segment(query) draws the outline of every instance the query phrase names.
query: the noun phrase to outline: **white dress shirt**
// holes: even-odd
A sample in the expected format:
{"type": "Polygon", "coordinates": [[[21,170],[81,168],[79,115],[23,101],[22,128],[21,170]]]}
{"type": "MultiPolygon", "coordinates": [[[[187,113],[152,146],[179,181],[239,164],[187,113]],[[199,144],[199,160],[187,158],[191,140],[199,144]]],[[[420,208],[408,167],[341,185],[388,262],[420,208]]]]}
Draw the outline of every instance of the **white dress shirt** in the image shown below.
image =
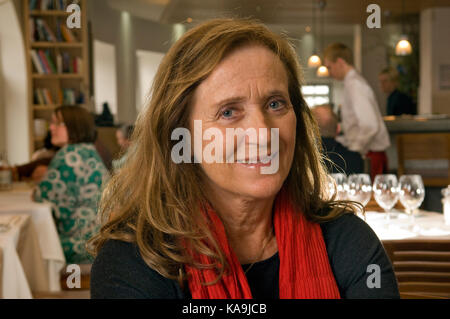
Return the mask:
{"type": "Polygon", "coordinates": [[[344,134],[336,138],[339,142],[351,150],[358,152],[364,155],[369,151],[383,151],[390,146],[390,138],[381,114],[373,91],[364,78],[352,68],[346,75],[344,79],[344,97],[341,109],[341,127],[344,134]]]}

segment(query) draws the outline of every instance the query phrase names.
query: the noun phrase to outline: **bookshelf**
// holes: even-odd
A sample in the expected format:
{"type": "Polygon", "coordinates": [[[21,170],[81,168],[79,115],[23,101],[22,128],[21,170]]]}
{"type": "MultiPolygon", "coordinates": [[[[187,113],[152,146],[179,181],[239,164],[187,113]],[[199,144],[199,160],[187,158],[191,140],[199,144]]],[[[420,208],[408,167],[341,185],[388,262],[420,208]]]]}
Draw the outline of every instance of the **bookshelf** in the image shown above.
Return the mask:
{"type": "Polygon", "coordinates": [[[52,111],[57,107],[63,105],[78,105],[86,107],[90,97],[89,54],[89,42],[87,28],[87,7],[86,0],[22,0],[24,13],[24,27],[27,64],[28,84],[28,91],[30,146],[30,155],[37,149],[43,146],[42,130],[43,124],[48,129],[50,123],[52,111]],[[69,4],[77,3],[81,9],[81,28],[75,28],[69,29],[65,23],[71,12],[64,11],[69,4]],[[35,132],[35,126],[41,127],[40,132],[35,132]],[[35,125],[35,121],[40,123],[35,125]]]}

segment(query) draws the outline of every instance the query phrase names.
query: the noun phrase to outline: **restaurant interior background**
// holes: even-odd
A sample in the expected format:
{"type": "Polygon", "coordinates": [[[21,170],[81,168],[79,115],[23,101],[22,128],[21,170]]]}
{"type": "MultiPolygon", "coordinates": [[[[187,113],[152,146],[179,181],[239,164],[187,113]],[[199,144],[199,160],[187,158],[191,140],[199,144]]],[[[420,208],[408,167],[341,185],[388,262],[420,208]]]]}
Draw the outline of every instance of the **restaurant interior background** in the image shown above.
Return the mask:
{"type": "MultiPolygon", "coordinates": [[[[343,84],[326,77],[317,77],[315,68],[308,68],[307,60],[316,50],[320,55],[325,46],[333,42],[341,42],[352,48],[356,67],[374,90],[382,114],[386,114],[386,96],[380,89],[378,74],[385,67],[392,66],[400,70],[400,89],[410,94],[416,102],[419,116],[415,119],[404,120],[385,118],[391,137],[391,147],[387,150],[390,171],[398,172],[397,134],[411,132],[450,132],[450,120],[445,117],[450,114],[450,0],[380,0],[376,1],[356,0],[286,0],[272,1],[250,0],[243,1],[225,0],[87,0],[82,13],[86,14],[87,38],[80,48],[69,48],[69,50],[87,50],[83,57],[88,69],[83,73],[80,88],[84,93],[83,103],[89,110],[101,113],[103,104],[107,101],[116,123],[133,123],[143,106],[158,64],[173,42],[187,30],[201,21],[216,17],[231,16],[258,18],[276,32],[284,32],[292,39],[304,68],[305,93],[310,106],[329,102],[337,106],[341,103],[343,84]],[[409,38],[413,52],[406,56],[396,56],[394,47],[404,34],[409,38]],[[369,28],[372,12],[368,6],[373,3],[379,6],[379,28],[369,28]]],[[[35,146],[36,135],[34,119],[46,116],[45,109],[30,102],[32,82],[41,81],[40,85],[54,85],[42,79],[30,79],[30,59],[28,54],[23,0],[2,0],[0,11],[0,150],[6,150],[10,165],[28,161],[35,146]]],[[[431,210],[442,211],[440,188],[446,184],[441,181],[430,185],[423,206],[431,210]]],[[[436,172],[449,180],[448,143],[436,146],[442,148],[434,162],[425,163],[425,170],[432,166],[441,168],[436,172]]],[[[111,138],[110,148],[117,153],[117,146],[111,138]]],[[[423,151],[436,153],[432,149],[423,151]]]]}
{"type": "MultiPolygon", "coordinates": [[[[199,23],[211,18],[228,16],[257,18],[273,30],[287,34],[296,48],[304,73],[304,95],[309,105],[331,103],[336,110],[342,102],[343,84],[318,74],[318,67],[308,67],[308,58],[316,51],[321,58],[325,47],[332,42],[342,42],[352,49],[356,68],[368,82],[374,91],[382,114],[386,115],[387,95],[381,91],[378,77],[381,70],[391,65],[400,72],[400,89],[410,95],[417,104],[417,116],[384,116],[391,139],[391,147],[387,150],[389,171],[395,174],[416,172],[424,176],[426,196],[421,209],[443,213],[441,189],[450,184],[450,0],[197,0],[83,0],[66,2],[81,4],[81,29],[72,31],[76,40],[65,44],[38,42],[32,43],[29,33],[29,18],[43,19],[50,24],[57,19],[64,19],[70,14],[61,11],[54,16],[29,7],[35,1],[13,0],[0,0],[0,151],[6,153],[9,164],[14,165],[29,161],[32,153],[43,141],[42,128],[48,127],[49,114],[59,103],[55,101],[59,91],[67,87],[76,95],[75,102],[98,114],[102,114],[105,102],[114,116],[114,124],[132,124],[141,110],[145,107],[153,77],[161,60],[172,44],[185,32],[199,23]],[[62,76],[37,72],[32,60],[31,50],[70,53],[78,63],[78,70],[62,76]],[[397,55],[394,47],[406,35],[412,47],[411,55],[397,55]],[[36,89],[48,89],[52,98],[37,102],[33,97],[36,89]],[[404,134],[418,134],[413,143],[401,138],[404,134]]],[[[101,126],[98,132],[114,155],[119,149],[115,139],[115,127],[101,126]]]]}

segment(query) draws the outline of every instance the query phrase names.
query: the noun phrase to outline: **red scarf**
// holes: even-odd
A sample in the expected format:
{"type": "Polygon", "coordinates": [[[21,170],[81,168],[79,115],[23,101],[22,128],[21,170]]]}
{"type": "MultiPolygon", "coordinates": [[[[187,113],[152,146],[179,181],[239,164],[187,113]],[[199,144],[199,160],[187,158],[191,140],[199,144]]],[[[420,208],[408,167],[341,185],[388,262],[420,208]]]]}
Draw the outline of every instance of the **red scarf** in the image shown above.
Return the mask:
{"type": "MultiPolygon", "coordinates": [[[[279,281],[279,299],[336,299],[341,297],[331,269],[320,225],[307,220],[303,213],[295,213],[286,194],[282,190],[276,199],[273,220],[280,260],[279,281]]],[[[215,285],[202,285],[201,283],[214,281],[217,277],[217,272],[213,269],[200,269],[185,265],[185,269],[188,274],[188,284],[193,299],[251,299],[252,295],[244,272],[236,256],[228,242],[223,224],[215,212],[211,209],[207,212],[214,228],[214,232],[230,267],[215,285]]],[[[195,260],[203,264],[213,264],[215,260],[204,255],[194,254],[195,260]]]]}

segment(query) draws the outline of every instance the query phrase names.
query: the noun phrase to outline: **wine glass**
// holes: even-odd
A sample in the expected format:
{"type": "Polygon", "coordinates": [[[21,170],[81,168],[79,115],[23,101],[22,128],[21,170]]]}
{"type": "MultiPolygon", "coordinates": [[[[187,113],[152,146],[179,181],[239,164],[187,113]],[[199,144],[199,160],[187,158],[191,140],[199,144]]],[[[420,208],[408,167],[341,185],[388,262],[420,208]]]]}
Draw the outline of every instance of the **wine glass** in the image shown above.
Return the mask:
{"type": "Polygon", "coordinates": [[[335,173],[330,175],[334,181],[334,185],[332,185],[333,192],[331,193],[337,193],[336,196],[336,200],[346,200],[347,198],[346,194],[347,192],[347,178],[345,174],[339,173],[335,173]]]}
{"type": "Polygon", "coordinates": [[[365,207],[370,200],[372,193],[372,183],[369,174],[350,174],[347,180],[347,195],[348,199],[354,201],[359,202],[365,207]]]}
{"type": "Polygon", "coordinates": [[[400,177],[399,184],[399,192],[400,200],[406,210],[406,212],[410,217],[410,222],[413,227],[414,224],[414,212],[422,203],[424,199],[425,195],[425,191],[422,179],[420,175],[404,175],[400,177]]]}
{"type": "Polygon", "coordinates": [[[398,181],[396,176],[392,174],[384,174],[380,175],[376,175],[372,188],[374,193],[374,197],[379,206],[385,210],[387,220],[391,219],[390,218],[390,211],[395,205],[398,200],[399,194],[398,181]]]}

